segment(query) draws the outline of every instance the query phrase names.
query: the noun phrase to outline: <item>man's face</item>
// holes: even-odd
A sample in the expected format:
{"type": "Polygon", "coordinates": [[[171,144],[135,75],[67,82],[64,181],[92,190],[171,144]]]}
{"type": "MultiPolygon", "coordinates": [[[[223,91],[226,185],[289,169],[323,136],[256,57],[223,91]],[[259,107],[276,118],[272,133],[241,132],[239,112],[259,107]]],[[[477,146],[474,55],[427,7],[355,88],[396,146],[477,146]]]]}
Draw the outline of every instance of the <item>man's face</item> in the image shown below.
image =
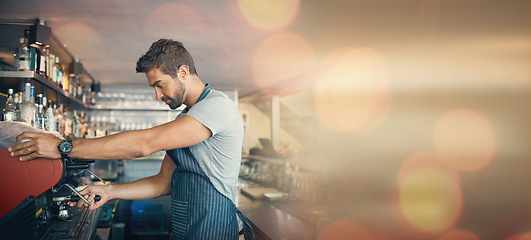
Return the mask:
{"type": "Polygon", "coordinates": [[[149,85],[155,89],[156,99],[161,100],[167,104],[171,109],[175,109],[181,106],[184,100],[185,86],[179,79],[174,79],[169,75],[162,73],[158,68],[154,68],[146,72],[146,76],[148,80],[149,85]]]}

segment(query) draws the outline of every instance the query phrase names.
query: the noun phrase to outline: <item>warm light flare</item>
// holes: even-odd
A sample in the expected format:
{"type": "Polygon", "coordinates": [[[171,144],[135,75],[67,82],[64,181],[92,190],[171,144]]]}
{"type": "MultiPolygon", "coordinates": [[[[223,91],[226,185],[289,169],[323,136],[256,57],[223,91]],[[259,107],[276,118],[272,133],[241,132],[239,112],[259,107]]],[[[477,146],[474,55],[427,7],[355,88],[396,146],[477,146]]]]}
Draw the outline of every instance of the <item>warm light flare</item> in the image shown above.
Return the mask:
{"type": "Polygon", "coordinates": [[[526,232],[528,233],[518,234],[513,235],[506,239],[504,240],[531,240],[531,232],[526,232]]]}
{"type": "Polygon", "coordinates": [[[456,182],[460,183],[461,181],[458,172],[454,169],[450,167],[440,160],[435,152],[426,150],[417,152],[409,156],[404,160],[399,169],[397,177],[397,184],[399,188],[412,172],[414,172],[420,169],[429,168],[435,168],[439,170],[443,171],[454,179],[456,182]]]}
{"type": "Polygon", "coordinates": [[[436,239],[439,240],[481,240],[481,238],[474,233],[470,231],[466,230],[458,229],[460,230],[452,230],[444,234],[438,238],[436,239]]]}
{"type": "Polygon", "coordinates": [[[518,237],[518,240],[531,240],[531,232],[524,234],[518,237]]]}
{"type": "Polygon", "coordinates": [[[296,16],[298,12],[300,4],[300,0],[270,0],[266,1],[244,0],[238,0],[238,6],[246,21],[256,28],[267,30],[276,30],[284,28],[292,22],[296,16]]]}
{"type": "Polygon", "coordinates": [[[429,167],[416,170],[410,173],[403,181],[399,189],[399,201],[402,212],[408,221],[418,229],[427,232],[438,232],[453,226],[461,213],[462,205],[462,195],[460,186],[451,175],[444,171],[436,168],[429,167]]]}
{"type": "Polygon", "coordinates": [[[433,134],[433,141],[435,150],[441,159],[450,166],[458,170],[466,172],[476,171],[484,168],[492,162],[496,149],[496,138],[494,130],[490,122],[482,115],[475,111],[467,109],[456,109],[448,112],[442,115],[437,122],[433,134]]]}
{"type": "Polygon", "coordinates": [[[343,131],[359,133],[371,131],[381,124],[388,114],[391,103],[391,93],[387,75],[387,68],[384,60],[378,52],[370,48],[357,48],[353,49],[346,49],[335,52],[323,60],[320,69],[320,74],[315,84],[314,101],[314,106],[319,117],[327,127],[335,131],[343,131]]]}

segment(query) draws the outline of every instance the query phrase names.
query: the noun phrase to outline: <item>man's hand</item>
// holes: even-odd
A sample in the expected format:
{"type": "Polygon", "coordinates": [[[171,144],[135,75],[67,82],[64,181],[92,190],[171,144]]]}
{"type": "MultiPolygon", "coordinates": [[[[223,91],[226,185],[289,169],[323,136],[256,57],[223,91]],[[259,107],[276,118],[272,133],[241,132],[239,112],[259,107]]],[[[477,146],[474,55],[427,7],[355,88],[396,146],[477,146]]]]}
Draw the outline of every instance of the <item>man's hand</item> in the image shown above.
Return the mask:
{"type": "Polygon", "coordinates": [[[62,157],[57,147],[63,141],[52,134],[44,133],[24,132],[16,137],[15,141],[19,142],[24,139],[31,139],[21,143],[10,147],[8,150],[11,154],[11,156],[21,156],[18,160],[23,161],[32,160],[38,158],[58,159],[62,157]]]}
{"type": "Polygon", "coordinates": [[[90,206],[82,200],[79,200],[77,203],[71,202],[68,204],[72,207],[77,205],[77,207],[83,207],[81,206],[89,207],[89,210],[94,210],[101,207],[102,206],[108,201],[112,199],[111,192],[112,185],[105,185],[101,186],[91,185],[78,192],[85,197],[91,204],[90,206]],[[95,202],[94,199],[96,195],[100,195],[101,199],[100,201],[95,202]]]}

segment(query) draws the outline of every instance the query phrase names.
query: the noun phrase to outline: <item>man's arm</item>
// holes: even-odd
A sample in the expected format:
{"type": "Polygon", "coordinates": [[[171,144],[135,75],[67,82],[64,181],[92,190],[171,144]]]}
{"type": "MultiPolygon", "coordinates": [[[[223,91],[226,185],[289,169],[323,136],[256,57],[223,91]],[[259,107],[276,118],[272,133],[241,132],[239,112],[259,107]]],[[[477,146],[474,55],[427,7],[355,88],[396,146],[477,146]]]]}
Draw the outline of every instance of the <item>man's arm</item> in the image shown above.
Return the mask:
{"type": "MultiPolygon", "coordinates": [[[[77,139],[72,141],[73,148],[68,156],[73,158],[96,159],[114,159],[135,158],[149,155],[155,152],[159,151],[192,146],[201,142],[209,138],[212,134],[210,130],[192,117],[188,116],[184,116],[180,118],[159,126],[148,129],[123,132],[104,137],[91,139],[77,139]]],[[[23,156],[19,159],[22,161],[34,159],[39,157],[56,159],[61,157],[57,147],[62,140],[61,140],[50,134],[46,134],[29,132],[25,132],[15,138],[17,142],[27,138],[32,139],[9,148],[13,156],[23,156]]]]}
{"type": "MultiPolygon", "coordinates": [[[[153,198],[169,194],[171,189],[171,177],[176,166],[172,159],[166,154],[163,161],[160,172],[156,175],[137,180],[133,182],[120,184],[100,186],[94,185],[88,186],[79,193],[83,195],[93,204],[88,209],[93,210],[102,206],[108,201],[112,199],[146,199],[153,198]],[[101,200],[97,202],[93,200],[95,195],[101,195],[101,200]]],[[[80,207],[84,205],[89,206],[83,201],[81,200],[77,202],[77,206],[80,207]]],[[[71,204],[72,207],[75,204],[71,204]]]]}

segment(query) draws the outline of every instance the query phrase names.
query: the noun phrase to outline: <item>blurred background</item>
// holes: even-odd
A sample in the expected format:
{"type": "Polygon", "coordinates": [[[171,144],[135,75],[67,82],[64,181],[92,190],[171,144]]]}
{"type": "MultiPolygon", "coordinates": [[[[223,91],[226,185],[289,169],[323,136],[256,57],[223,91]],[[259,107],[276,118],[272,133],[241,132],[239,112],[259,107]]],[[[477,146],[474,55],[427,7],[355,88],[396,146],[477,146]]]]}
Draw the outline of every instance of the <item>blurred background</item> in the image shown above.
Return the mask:
{"type": "MultiPolygon", "coordinates": [[[[182,41],[194,57],[199,77],[217,89],[225,91],[237,102],[246,125],[243,151],[245,159],[241,175],[264,183],[314,203],[302,212],[311,213],[316,239],[531,239],[530,213],[530,103],[529,99],[530,3],[524,0],[380,0],[327,1],[305,0],[140,1],[108,0],[80,1],[54,0],[3,0],[0,4],[0,17],[4,19],[42,18],[71,53],[80,59],[84,67],[102,86],[101,102],[111,98],[113,93],[140,94],[153,98],[144,75],[135,73],[136,60],[160,37],[182,41]],[[259,138],[270,139],[281,162],[252,160],[253,150],[260,148],[259,138]]],[[[155,121],[145,117],[146,112],[135,111],[133,116],[127,111],[90,109],[95,122],[116,119],[124,124],[116,126],[111,131],[146,128],[173,119],[176,112],[159,111],[155,121]]],[[[12,53],[3,52],[0,58],[12,59],[12,53]]]]}

